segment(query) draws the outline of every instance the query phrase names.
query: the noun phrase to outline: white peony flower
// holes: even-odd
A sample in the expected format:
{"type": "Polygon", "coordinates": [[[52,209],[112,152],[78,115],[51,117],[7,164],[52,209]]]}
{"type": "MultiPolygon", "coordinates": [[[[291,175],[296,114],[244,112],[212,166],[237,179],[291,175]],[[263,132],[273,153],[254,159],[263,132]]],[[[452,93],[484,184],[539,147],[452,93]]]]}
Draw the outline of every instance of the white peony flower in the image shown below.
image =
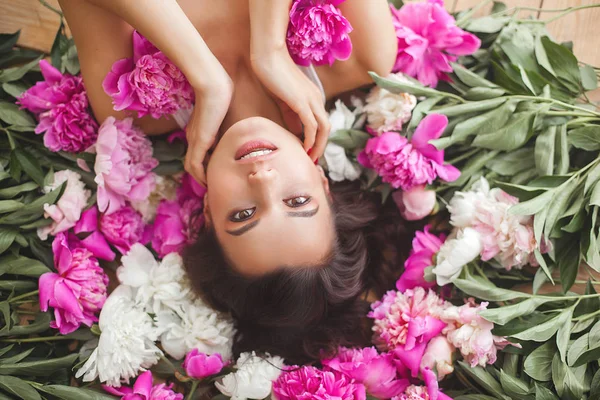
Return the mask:
{"type": "Polygon", "coordinates": [[[76,374],[77,379],[83,375],[83,381],[89,382],[99,378],[100,382],[105,382],[110,386],[119,386],[123,383],[128,383],[130,378],[137,376],[140,371],[150,367],[158,361],[162,353],[154,343],[157,339],[158,333],[149,315],[135,305],[132,288],[122,285],[112,292],[106,301],[99,316],[99,326],[102,332],[97,347],[76,374]]]}
{"type": "Polygon", "coordinates": [[[177,180],[172,177],[164,177],[159,175],[155,175],[155,188],[147,199],[140,201],[135,201],[131,202],[131,206],[142,215],[144,222],[149,223],[153,221],[156,215],[157,208],[161,200],[165,199],[172,201],[176,199],[176,191],[180,184],[177,180]]]}
{"type": "Polygon", "coordinates": [[[141,244],[136,242],[131,248],[129,252],[121,258],[122,265],[117,270],[117,277],[122,284],[131,286],[136,289],[135,298],[137,304],[143,307],[146,312],[157,314],[166,308],[175,309],[179,307],[182,302],[186,302],[191,290],[186,282],[186,274],[183,268],[183,262],[181,256],[175,252],[165,256],[161,262],[156,261],[151,251],[141,244]]]}
{"type": "Polygon", "coordinates": [[[490,190],[488,181],[483,177],[473,185],[470,191],[464,192],[456,192],[452,198],[447,208],[450,213],[450,221],[453,226],[460,228],[471,226],[475,222],[477,214],[477,209],[479,204],[487,201],[490,190]]]}
{"type": "MultiPolygon", "coordinates": [[[[347,157],[345,148],[333,142],[329,142],[326,147],[324,154],[325,161],[326,161],[330,179],[334,181],[339,181],[348,180],[352,181],[358,179],[362,170],[358,164],[353,162],[347,157]]],[[[355,110],[354,114],[341,100],[337,100],[335,104],[335,109],[329,113],[329,121],[331,125],[330,135],[334,135],[337,130],[352,129],[357,122],[355,110]]],[[[361,109],[359,106],[357,110],[361,109]]]]}
{"type": "Polygon", "coordinates": [[[226,396],[230,396],[232,400],[258,399],[262,399],[268,396],[271,392],[272,386],[272,382],[278,378],[281,373],[283,365],[283,359],[279,357],[267,355],[264,357],[260,357],[253,353],[242,353],[238,359],[235,367],[236,371],[225,376],[215,383],[216,387],[226,396]]]}
{"type": "MultiPolygon", "coordinates": [[[[417,103],[416,97],[407,93],[394,94],[387,90],[377,86],[371,90],[366,99],[367,105],[363,108],[367,113],[367,119],[369,128],[379,133],[390,131],[401,131],[402,125],[410,120],[412,111],[415,107],[417,103]]],[[[400,73],[395,74],[390,74],[387,78],[391,80],[403,83],[410,82],[400,73]]]]}
{"type": "Polygon", "coordinates": [[[230,359],[232,342],[235,332],[232,321],[206,305],[199,299],[181,304],[177,311],[164,311],[156,315],[156,324],[161,334],[160,340],[163,348],[167,353],[176,359],[181,359],[192,349],[196,348],[201,352],[208,354],[220,353],[224,360],[230,359]]]}
{"type": "Polygon", "coordinates": [[[482,249],[481,235],[474,229],[468,227],[457,231],[456,237],[447,239],[442,245],[436,257],[436,265],[432,271],[436,276],[437,284],[441,286],[448,284],[457,278],[465,265],[476,258],[481,253],[482,249]]]}

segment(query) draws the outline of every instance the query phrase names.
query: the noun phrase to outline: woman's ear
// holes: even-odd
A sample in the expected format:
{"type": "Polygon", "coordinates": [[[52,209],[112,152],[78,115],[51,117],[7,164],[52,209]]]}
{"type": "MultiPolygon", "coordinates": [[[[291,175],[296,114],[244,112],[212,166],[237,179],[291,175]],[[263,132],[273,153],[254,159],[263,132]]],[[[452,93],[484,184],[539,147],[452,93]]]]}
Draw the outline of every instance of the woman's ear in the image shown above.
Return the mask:
{"type": "Polygon", "coordinates": [[[206,227],[211,227],[212,225],[212,221],[209,207],[208,198],[208,192],[206,192],[203,198],[203,209],[204,223],[206,227]]]}
{"type": "Polygon", "coordinates": [[[326,196],[330,196],[330,192],[329,181],[325,174],[324,169],[319,165],[318,165],[315,167],[319,170],[321,177],[322,183],[326,194],[328,195],[326,196]]]}

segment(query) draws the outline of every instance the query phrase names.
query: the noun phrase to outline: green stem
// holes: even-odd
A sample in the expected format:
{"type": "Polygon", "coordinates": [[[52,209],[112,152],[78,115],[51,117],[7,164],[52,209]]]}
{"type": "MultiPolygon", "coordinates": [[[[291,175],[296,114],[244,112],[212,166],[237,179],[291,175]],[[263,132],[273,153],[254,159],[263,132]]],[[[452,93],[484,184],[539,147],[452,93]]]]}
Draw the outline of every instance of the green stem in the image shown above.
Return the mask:
{"type": "MultiPolygon", "coordinates": [[[[548,24],[555,21],[572,12],[584,9],[600,7],[600,4],[592,4],[590,5],[586,5],[571,7],[565,9],[559,14],[553,17],[546,20],[542,20],[543,24],[548,24]]],[[[544,11],[546,10],[541,10],[544,11]]]]}
{"type": "Polygon", "coordinates": [[[556,104],[561,106],[567,108],[574,110],[578,110],[584,113],[589,114],[595,115],[600,117],[600,112],[598,112],[584,108],[576,106],[554,99],[551,99],[540,97],[535,96],[519,95],[506,96],[515,99],[530,100],[544,102],[548,102],[556,104]]]}
{"type": "Polygon", "coordinates": [[[492,1],[493,0],[484,0],[470,10],[461,17],[456,23],[457,26],[462,27],[463,24],[469,20],[470,20],[473,15],[479,10],[484,7],[492,1]]]}
{"type": "Polygon", "coordinates": [[[193,398],[193,396],[200,382],[199,380],[194,380],[191,387],[190,391],[186,397],[186,400],[192,400],[193,398]]]}
{"type": "Polygon", "coordinates": [[[588,319],[593,318],[598,315],[600,315],[600,310],[598,310],[594,312],[589,314],[584,315],[580,317],[574,318],[573,321],[583,321],[588,319]]]}
{"type": "Polygon", "coordinates": [[[581,117],[569,121],[567,122],[567,126],[570,126],[593,121],[597,121],[600,119],[596,117],[581,117]]]}
{"type": "Polygon", "coordinates": [[[54,12],[60,16],[62,19],[63,14],[62,13],[59,9],[57,9],[48,3],[44,0],[39,0],[40,3],[50,10],[54,12]]]}
{"type": "Polygon", "coordinates": [[[583,115],[582,113],[574,111],[549,111],[544,114],[551,116],[567,116],[584,117],[588,115],[583,115]]]}
{"type": "Polygon", "coordinates": [[[12,303],[18,300],[19,300],[33,296],[39,294],[39,290],[35,290],[35,291],[28,292],[18,296],[14,297],[9,300],[9,303],[12,303]]]}
{"type": "Polygon", "coordinates": [[[73,338],[66,336],[54,336],[50,337],[42,337],[28,338],[6,339],[0,339],[0,342],[7,343],[29,343],[48,342],[53,341],[70,340],[74,340],[73,338]]]}

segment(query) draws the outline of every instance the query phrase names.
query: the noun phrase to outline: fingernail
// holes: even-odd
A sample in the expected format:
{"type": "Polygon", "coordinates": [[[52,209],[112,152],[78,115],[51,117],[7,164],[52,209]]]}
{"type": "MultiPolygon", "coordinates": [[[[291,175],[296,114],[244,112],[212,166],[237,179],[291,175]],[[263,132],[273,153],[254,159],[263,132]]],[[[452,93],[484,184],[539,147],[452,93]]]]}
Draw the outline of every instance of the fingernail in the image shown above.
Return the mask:
{"type": "Polygon", "coordinates": [[[320,158],[317,158],[314,163],[316,165],[318,165],[319,159],[320,158]]]}
{"type": "Polygon", "coordinates": [[[307,154],[310,155],[312,151],[312,148],[310,148],[307,150],[307,154]]]}

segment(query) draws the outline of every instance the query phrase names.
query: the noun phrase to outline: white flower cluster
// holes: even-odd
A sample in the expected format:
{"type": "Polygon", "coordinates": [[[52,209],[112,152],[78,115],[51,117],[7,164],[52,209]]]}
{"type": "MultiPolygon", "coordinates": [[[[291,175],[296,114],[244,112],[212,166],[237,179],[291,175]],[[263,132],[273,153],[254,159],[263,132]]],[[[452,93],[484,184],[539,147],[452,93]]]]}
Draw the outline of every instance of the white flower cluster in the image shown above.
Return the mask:
{"type": "Polygon", "coordinates": [[[224,360],[231,358],[231,344],[234,333],[233,322],[212,309],[195,297],[187,281],[181,258],[177,253],[171,253],[158,262],[147,248],[140,244],[135,244],[121,260],[122,266],[118,268],[117,275],[121,285],[112,292],[101,312],[99,325],[102,332],[98,346],[84,365],[78,372],[76,376],[84,376],[84,381],[91,381],[97,377],[111,386],[117,386],[135,376],[141,370],[149,367],[157,362],[162,353],[153,343],[159,339],[165,352],[176,359],[182,359],[193,347],[206,354],[220,353],[224,360]],[[134,335],[137,341],[127,339],[134,335]]]}

